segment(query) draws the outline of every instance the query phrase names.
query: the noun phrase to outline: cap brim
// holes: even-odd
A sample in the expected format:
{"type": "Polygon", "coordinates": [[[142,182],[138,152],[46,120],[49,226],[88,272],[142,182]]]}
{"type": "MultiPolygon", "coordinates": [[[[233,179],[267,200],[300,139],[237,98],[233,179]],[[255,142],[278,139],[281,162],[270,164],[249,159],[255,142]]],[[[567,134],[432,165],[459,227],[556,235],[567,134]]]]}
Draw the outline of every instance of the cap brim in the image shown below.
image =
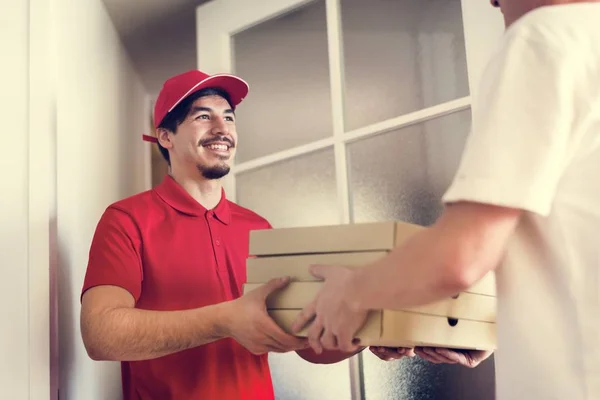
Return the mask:
{"type": "Polygon", "coordinates": [[[143,134],[142,137],[143,141],[145,141],[153,143],[158,143],[158,139],[156,137],[149,135],[143,134]]]}
{"type": "Polygon", "coordinates": [[[240,78],[230,74],[215,74],[201,81],[192,88],[177,101],[169,110],[170,113],[180,102],[197,91],[208,88],[219,88],[227,92],[230,98],[232,107],[234,108],[244,100],[249,91],[249,86],[247,82],[240,78]]]}

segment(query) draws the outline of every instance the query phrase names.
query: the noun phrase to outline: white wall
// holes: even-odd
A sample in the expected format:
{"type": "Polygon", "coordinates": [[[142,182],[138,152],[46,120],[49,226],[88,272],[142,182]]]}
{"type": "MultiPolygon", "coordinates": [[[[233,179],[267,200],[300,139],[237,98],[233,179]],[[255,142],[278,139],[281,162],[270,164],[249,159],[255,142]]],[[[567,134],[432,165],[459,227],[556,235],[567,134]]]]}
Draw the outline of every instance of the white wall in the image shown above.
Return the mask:
{"type": "MultiPolygon", "coordinates": [[[[0,162],[3,172],[0,185],[0,253],[2,257],[0,261],[0,316],[2,323],[0,334],[0,389],[2,397],[14,399],[29,399],[29,375],[30,361],[29,336],[30,332],[29,323],[28,237],[29,229],[29,179],[28,170],[29,116],[28,75],[29,63],[29,8],[27,3],[22,1],[0,2],[0,49],[2,56],[2,63],[0,77],[0,111],[3,152],[0,162]]],[[[39,361],[44,362],[43,356],[39,361]]]]}
{"type": "Polygon", "coordinates": [[[87,356],[81,340],[79,322],[79,298],[88,258],[89,245],[97,223],[103,211],[112,202],[145,189],[144,154],[150,148],[140,138],[147,128],[147,100],[144,89],[121,43],[101,0],[56,0],[58,49],[57,180],[57,224],[59,255],[60,383],[61,399],[121,399],[120,368],[118,364],[93,362],[87,356]]]}
{"type": "Polygon", "coordinates": [[[0,334],[0,383],[2,398],[19,399],[47,399],[50,393],[49,314],[49,206],[51,194],[50,141],[53,132],[52,99],[52,69],[48,63],[52,49],[52,35],[48,35],[49,25],[48,0],[4,2],[0,5],[0,51],[3,57],[0,78],[0,118],[3,122],[2,135],[3,152],[0,163],[3,173],[0,186],[0,246],[2,278],[0,282],[0,316],[2,323],[0,334]]]}
{"type": "Polygon", "coordinates": [[[8,399],[57,399],[56,389],[60,380],[61,399],[119,399],[121,395],[119,364],[96,363],[89,360],[82,345],[79,328],[79,295],[85,271],[90,241],[100,214],[111,202],[145,189],[149,183],[149,146],[140,140],[149,122],[147,96],[100,0],[20,0],[0,3],[0,50],[2,57],[0,80],[0,111],[3,152],[0,162],[3,173],[0,183],[0,312],[0,397],[8,399]]]}

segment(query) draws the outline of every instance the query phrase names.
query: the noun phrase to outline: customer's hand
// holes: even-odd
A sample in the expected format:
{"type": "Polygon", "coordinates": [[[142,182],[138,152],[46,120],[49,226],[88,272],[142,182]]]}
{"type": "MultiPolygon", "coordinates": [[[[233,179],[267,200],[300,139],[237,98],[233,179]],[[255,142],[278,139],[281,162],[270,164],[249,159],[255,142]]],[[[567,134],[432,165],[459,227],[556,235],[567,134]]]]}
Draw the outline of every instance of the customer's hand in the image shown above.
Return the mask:
{"type": "Polygon", "coordinates": [[[415,353],[422,358],[430,362],[437,364],[458,364],[470,368],[474,368],[489,357],[494,352],[492,351],[463,350],[442,348],[424,347],[415,347],[415,353]]]}
{"type": "Polygon", "coordinates": [[[411,358],[415,356],[414,350],[412,348],[398,347],[399,348],[391,347],[372,346],[368,349],[375,355],[381,359],[387,361],[398,360],[402,358],[407,357],[411,358]]]}
{"type": "Polygon", "coordinates": [[[309,348],[307,339],[293,336],[282,330],[267,313],[266,300],[269,295],[286,287],[289,282],[289,278],[274,279],[237,299],[231,302],[226,324],[227,334],[233,338],[252,353],[257,355],[269,352],[286,352],[309,348]]]}

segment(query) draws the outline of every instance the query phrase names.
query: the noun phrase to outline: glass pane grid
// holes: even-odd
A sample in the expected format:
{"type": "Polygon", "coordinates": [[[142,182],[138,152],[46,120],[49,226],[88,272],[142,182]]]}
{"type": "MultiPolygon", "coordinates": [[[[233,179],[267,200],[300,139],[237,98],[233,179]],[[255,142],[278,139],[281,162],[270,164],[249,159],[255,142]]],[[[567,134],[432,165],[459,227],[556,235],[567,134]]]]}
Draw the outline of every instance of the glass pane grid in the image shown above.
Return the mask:
{"type": "Polygon", "coordinates": [[[232,36],[232,69],[241,77],[250,83],[250,93],[236,111],[240,145],[237,157],[241,162],[255,159],[290,148],[332,136],[332,118],[325,0],[316,0],[291,11],[263,22],[232,36]]]}
{"type": "Polygon", "coordinates": [[[344,113],[346,129],[353,130],[406,113],[418,110],[468,95],[469,91],[461,2],[456,0],[369,0],[340,0],[341,14],[341,34],[343,43],[344,113]]]}
{"type": "Polygon", "coordinates": [[[236,178],[236,193],[239,204],[250,209],[269,220],[275,228],[318,225],[333,225],[339,223],[338,202],[335,178],[334,152],[332,147],[285,160],[238,174],[236,178]]]}
{"type": "MultiPolygon", "coordinates": [[[[402,123],[386,126],[385,129],[376,129],[376,123],[359,129],[364,132],[358,137],[353,136],[358,130],[346,131],[341,135],[333,137],[333,143],[341,143],[347,146],[354,142],[374,136],[400,131],[411,126],[420,124],[462,111],[470,111],[470,104],[466,107],[462,105],[452,108],[445,109],[438,114],[433,114],[423,120],[419,115],[412,118],[405,119],[402,123]]],[[[302,145],[307,150],[298,152],[296,148],[289,148],[280,152],[276,158],[271,155],[256,158],[248,162],[235,163],[234,172],[236,176],[241,174],[286,160],[313,153],[322,149],[313,149],[311,145],[319,143],[319,140],[302,145]],[[247,169],[247,165],[253,166],[247,169]]],[[[400,119],[414,113],[401,115],[396,119],[400,119]]],[[[324,148],[331,146],[327,145],[322,147],[324,148]]],[[[414,134],[420,134],[420,131],[414,134]]]]}
{"type": "Polygon", "coordinates": [[[389,220],[398,220],[425,225],[429,225],[436,220],[441,209],[441,196],[448,186],[457,168],[470,127],[471,110],[464,110],[396,130],[371,136],[349,143],[347,147],[350,188],[353,207],[353,218],[355,222],[369,222],[389,220]]]}

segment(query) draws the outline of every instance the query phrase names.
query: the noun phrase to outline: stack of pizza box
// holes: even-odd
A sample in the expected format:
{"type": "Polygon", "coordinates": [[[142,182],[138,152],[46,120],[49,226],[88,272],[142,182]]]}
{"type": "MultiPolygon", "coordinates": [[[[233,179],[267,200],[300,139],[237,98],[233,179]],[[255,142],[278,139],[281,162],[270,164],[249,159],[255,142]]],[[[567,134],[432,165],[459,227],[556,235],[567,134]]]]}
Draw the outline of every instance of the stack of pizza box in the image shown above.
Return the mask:
{"type": "MultiPolygon", "coordinates": [[[[289,276],[292,283],[267,298],[267,309],[272,318],[287,332],[291,332],[291,325],[301,310],[313,300],[324,283],[309,272],[309,267],[314,264],[339,265],[354,268],[362,267],[382,257],[425,227],[403,222],[392,221],[384,222],[257,230],[250,233],[249,252],[251,256],[247,260],[247,282],[244,286],[244,294],[255,289],[273,278],[289,276]]],[[[421,306],[395,310],[370,310],[365,323],[355,336],[364,345],[398,347],[425,346],[481,350],[494,349],[496,345],[496,297],[494,276],[492,271],[470,288],[449,298],[421,306]]],[[[307,329],[303,329],[297,336],[306,336],[307,329]]]]}

